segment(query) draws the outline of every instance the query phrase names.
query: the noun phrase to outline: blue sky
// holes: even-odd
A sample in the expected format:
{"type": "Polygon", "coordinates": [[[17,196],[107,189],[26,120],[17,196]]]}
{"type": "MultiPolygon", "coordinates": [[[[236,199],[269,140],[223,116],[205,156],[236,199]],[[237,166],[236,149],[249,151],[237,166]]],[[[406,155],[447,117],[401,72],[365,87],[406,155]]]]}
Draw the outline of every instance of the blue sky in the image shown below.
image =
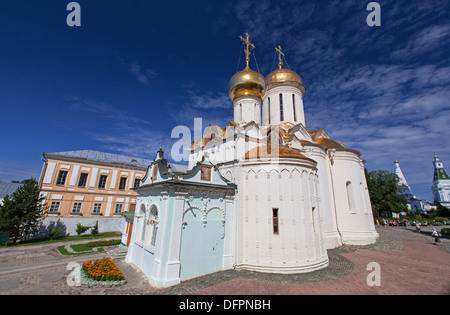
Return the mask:
{"type": "Polygon", "coordinates": [[[177,139],[170,139],[171,131],[177,125],[193,126],[194,117],[203,117],[204,127],[211,122],[222,126],[232,119],[232,106],[227,94],[227,82],[243,64],[238,68],[241,44],[238,36],[249,31],[260,71],[264,76],[276,68],[274,46],[282,45],[289,67],[301,76],[306,88],[304,100],[307,129],[324,129],[334,139],[362,152],[368,170],[385,169],[393,172],[393,160],[398,159],[404,174],[416,195],[431,200],[432,167],[433,154],[437,153],[446,167],[450,169],[450,1],[378,1],[381,8],[381,27],[369,27],[366,23],[368,1],[282,1],[257,0],[221,1],[98,1],[78,1],[81,7],[81,27],[69,27],[66,23],[68,1],[43,0],[39,1],[2,1],[0,13],[0,82],[1,130],[0,180],[21,180],[32,176],[38,177],[42,166],[41,153],[46,152],[87,149],[152,158],[160,145],[169,148],[177,139]]]}

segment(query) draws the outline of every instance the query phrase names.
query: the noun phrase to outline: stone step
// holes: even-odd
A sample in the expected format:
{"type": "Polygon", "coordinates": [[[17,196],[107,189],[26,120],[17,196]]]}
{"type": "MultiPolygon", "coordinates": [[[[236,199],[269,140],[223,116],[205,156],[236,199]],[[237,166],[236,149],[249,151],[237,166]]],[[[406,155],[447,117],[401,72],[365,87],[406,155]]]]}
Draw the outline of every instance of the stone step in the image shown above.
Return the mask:
{"type": "Polygon", "coordinates": [[[128,248],[117,247],[119,248],[115,248],[109,251],[108,252],[109,256],[113,259],[123,259],[126,257],[128,250],[128,248]]]}

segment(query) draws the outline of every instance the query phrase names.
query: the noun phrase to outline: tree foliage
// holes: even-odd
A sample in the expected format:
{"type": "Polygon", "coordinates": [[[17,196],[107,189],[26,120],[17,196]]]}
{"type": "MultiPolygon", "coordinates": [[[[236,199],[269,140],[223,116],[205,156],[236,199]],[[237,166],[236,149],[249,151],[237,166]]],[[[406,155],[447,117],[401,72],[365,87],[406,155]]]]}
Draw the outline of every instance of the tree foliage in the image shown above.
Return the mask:
{"type": "Polygon", "coordinates": [[[401,193],[401,189],[398,185],[398,177],[395,173],[391,173],[385,170],[377,170],[369,172],[366,171],[366,178],[370,197],[373,211],[376,217],[389,217],[390,212],[399,213],[397,212],[407,211],[407,204],[408,202],[405,196],[401,193]]]}
{"type": "Polygon", "coordinates": [[[41,217],[47,210],[48,206],[44,205],[44,197],[41,197],[39,191],[39,183],[33,178],[23,181],[23,185],[18,188],[11,196],[6,195],[0,208],[0,231],[9,232],[10,237],[12,237],[14,243],[18,240],[26,240],[32,233],[37,231],[41,217]]]}

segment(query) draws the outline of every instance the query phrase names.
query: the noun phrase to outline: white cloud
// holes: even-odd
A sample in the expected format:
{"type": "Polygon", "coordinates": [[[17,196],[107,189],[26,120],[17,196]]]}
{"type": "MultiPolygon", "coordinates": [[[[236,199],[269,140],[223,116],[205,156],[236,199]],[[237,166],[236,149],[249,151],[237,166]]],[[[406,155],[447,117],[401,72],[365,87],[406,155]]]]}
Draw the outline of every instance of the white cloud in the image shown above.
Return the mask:
{"type": "Polygon", "coordinates": [[[150,80],[156,78],[157,76],[156,72],[153,70],[148,68],[144,69],[141,65],[136,62],[129,63],[124,60],[123,58],[119,58],[120,63],[128,68],[128,72],[139,82],[144,85],[148,86],[150,82],[150,80]]]}

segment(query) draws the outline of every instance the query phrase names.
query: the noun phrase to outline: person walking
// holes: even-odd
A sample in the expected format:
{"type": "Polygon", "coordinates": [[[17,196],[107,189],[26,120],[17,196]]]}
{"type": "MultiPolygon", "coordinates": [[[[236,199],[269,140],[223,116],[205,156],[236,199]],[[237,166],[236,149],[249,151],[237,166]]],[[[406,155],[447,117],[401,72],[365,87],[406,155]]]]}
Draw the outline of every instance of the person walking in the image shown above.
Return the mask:
{"type": "Polygon", "coordinates": [[[416,231],[420,233],[421,231],[421,223],[418,221],[416,221],[416,231]]]}
{"type": "Polygon", "coordinates": [[[436,230],[436,228],[433,228],[432,236],[435,237],[435,245],[439,245],[442,246],[442,243],[440,239],[441,235],[439,231],[436,230]]]}

